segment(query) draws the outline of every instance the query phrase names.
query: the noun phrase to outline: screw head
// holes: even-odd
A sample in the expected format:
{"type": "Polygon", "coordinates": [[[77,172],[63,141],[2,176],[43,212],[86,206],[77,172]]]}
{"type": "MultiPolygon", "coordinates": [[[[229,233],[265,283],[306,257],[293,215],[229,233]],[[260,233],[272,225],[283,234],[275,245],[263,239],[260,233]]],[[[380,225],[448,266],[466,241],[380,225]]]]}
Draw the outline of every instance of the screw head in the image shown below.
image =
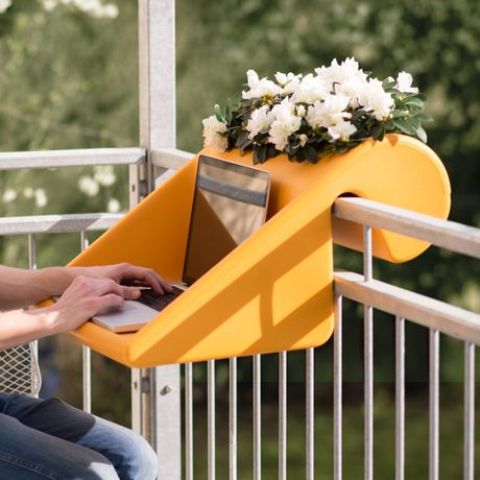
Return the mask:
{"type": "Polygon", "coordinates": [[[165,385],[160,392],[161,395],[166,395],[172,391],[173,389],[174,388],[170,385],[165,385]]]}

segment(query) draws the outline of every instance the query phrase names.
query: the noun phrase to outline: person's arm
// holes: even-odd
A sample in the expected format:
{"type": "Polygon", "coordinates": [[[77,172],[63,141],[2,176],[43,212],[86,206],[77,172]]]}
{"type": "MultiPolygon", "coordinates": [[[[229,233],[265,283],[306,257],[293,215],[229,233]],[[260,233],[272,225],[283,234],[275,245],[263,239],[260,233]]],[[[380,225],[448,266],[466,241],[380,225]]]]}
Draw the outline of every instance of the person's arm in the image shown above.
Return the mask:
{"type": "Polygon", "coordinates": [[[10,310],[25,307],[55,296],[60,296],[77,276],[85,276],[100,279],[111,279],[118,283],[124,280],[135,280],[151,286],[158,293],[171,290],[171,286],[153,270],[148,268],[131,265],[127,263],[113,265],[93,267],[52,267],[34,271],[8,267],[0,265],[0,310],[10,310]]]}
{"type": "Polygon", "coordinates": [[[155,272],[147,268],[134,266],[126,263],[101,267],[81,267],[63,268],[57,267],[36,271],[30,271],[0,266],[0,310],[11,310],[20,306],[27,306],[53,296],[61,295],[60,299],[52,306],[27,310],[18,310],[0,313],[0,350],[26,343],[32,340],[76,329],[94,315],[113,309],[121,308],[125,300],[138,298],[141,292],[136,286],[131,287],[119,285],[122,279],[149,285],[157,292],[171,291],[172,287],[155,272]]]}
{"type": "Polygon", "coordinates": [[[9,310],[27,306],[53,296],[61,295],[71,282],[72,278],[66,272],[64,268],[56,267],[43,269],[36,271],[27,270],[3,266],[0,266],[0,310],[9,310]]]}
{"type": "Polygon", "coordinates": [[[29,341],[60,333],[68,332],[77,328],[97,313],[101,313],[113,309],[120,309],[126,299],[137,299],[140,294],[139,288],[122,286],[113,280],[107,279],[97,279],[78,275],[56,303],[48,307],[25,310],[18,310],[0,313],[0,349],[8,348],[29,342],[29,341]]]}

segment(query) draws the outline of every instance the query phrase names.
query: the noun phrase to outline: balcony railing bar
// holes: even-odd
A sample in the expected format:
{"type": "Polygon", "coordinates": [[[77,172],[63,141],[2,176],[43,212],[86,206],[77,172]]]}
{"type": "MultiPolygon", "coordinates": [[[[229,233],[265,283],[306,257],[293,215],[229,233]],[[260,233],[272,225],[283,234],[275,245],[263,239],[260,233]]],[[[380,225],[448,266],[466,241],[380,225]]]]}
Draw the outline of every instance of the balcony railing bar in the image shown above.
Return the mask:
{"type": "Polygon", "coordinates": [[[342,440],[343,426],[343,417],[342,413],[343,399],[342,385],[343,379],[342,348],[342,302],[343,304],[342,296],[337,293],[335,295],[335,318],[334,341],[334,423],[333,427],[334,433],[334,480],[341,480],[343,477],[343,444],[342,440]]]}
{"type": "Polygon", "coordinates": [[[474,460],[475,438],[475,345],[471,342],[465,342],[465,351],[464,396],[464,480],[474,480],[474,460]]]}
{"type": "Polygon", "coordinates": [[[261,458],[261,355],[254,355],[253,358],[253,480],[261,480],[262,473],[261,458]]]}
{"type": "Polygon", "coordinates": [[[406,318],[425,327],[435,329],[455,338],[480,344],[480,314],[475,313],[416,293],[377,280],[365,281],[362,275],[351,272],[336,272],[334,276],[336,293],[362,304],[372,305],[376,309],[406,318]]]}
{"type": "MultiPolygon", "coordinates": [[[[373,309],[371,305],[367,303],[364,306],[364,399],[365,405],[364,428],[364,480],[373,480],[374,477],[373,466],[374,427],[374,417],[373,406],[374,402],[373,389],[373,320],[373,309]]],[[[372,279],[373,270],[372,251],[372,230],[370,226],[363,226],[363,240],[364,244],[363,263],[364,278],[368,281],[372,279]]]]}
{"type": "MultiPolygon", "coordinates": [[[[32,383],[31,381],[32,388],[31,392],[33,396],[38,397],[42,384],[42,378],[39,366],[38,357],[38,340],[30,342],[30,351],[31,359],[30,366],[32,383]]],[[[37,246],[35,234],[30,233],[28,236],[28,257],[29,269],[33,270],[37,270],[37,246]]]]}
{"type": "Polygon", "coordinates": [[[237,424],[237,358],[234,357],[229,360],[229,480],[237,480],[237,443],[238,439],[237,424]]]}
{"type": "Polygon", "coordinates": [[[382,228],[411,237],[427,241],[432,244],[459,253],[480,258],[480,229],[449,221],[442,220],[434,217],[356,197],[348,198],[338,198],[334,203],[333,213],[335,217],[378,228],[382,228]]]}
{"type": "Polygon", "coordinates": [[[429,334],[429,480],[439,480],[439,399],[440,391],[439,387],[440,355],[440,332],[435,329],[430,329],[429,334]]]}
{"type": "Polygon", "coordinates": [[[45,168],[60,168],[76,166],[117,165],[137,165],[145,161],[145,149],[134,147],[136,148],[104,148],[68,150],[35,151],[31,152],[4,152],[0,153],[0,170],[9,170],[45,168]]]}
{"type": "Polygon", "coordinates": [[[115,224],[118,220],[122,218],[123,214],[93,213],[87,214],[42,215],[40,216],[10,217],[0,218],[0,235],[11,235],[49,233],[63,233],[85,231],[93,231],[106,230],[115,224]]]}
{"type": "Polygon", "coordinates": [[[207,363],[207,370],[208,398],[207,403],[208,415],[208,480],[215,480],[216,474],[216,441],[215,430],[216,424],[215,413],[215,361],[210,359],[207,363]]]}
{"type": "Polygon", "coordinates": [[[315,465],[314,442],[314,364],[314,355],[315,351],[312,347],[306,350],[306,480],[315,480],[315,465]]]}
{"type": "Polygon", "coordinates": [[[279,371],[278,375],[279,395],[278,399],[279,407],[278,443],[279,452],[278,455],[278,480],[287,480],[287,352],[279,352],[278,359],[279,371]]]}
{"type": "Polygon", "coordinates": [[[186,480],[193,480],[193,405],[193,363],[185,363],[185,386],[184,390],[185,394],[185,476],[186,480]]]}
{"type": "MultiPolygon", "coordinates": [[[[86,346],[82,346],[82,381],[83,385],[82,394],[82,400],[83,410],[87,412],[91,413],[92,409],[92,392],[91,365],[91,352],[90,348],[86,346]]],[[[83,252],[88,246],[88,239],[86,230],[80,230],[80,251],[83,252]]]]}
{"type": "Polygon", "coordinates": [[[182,167],[184,164],[195,156],[196,154],[173,148],[164,148],[166,149],[152,150],[150,153],[150,159],[153,166],[163,168],[172,169],[176,170],[182,167]]]}
{"type": "Polygon", "coordinates": [[[395,320],[395,369],[396,373],[395,394],[395,463],[396,467],[395,472],[395,480],[404,480],[405,476],[405,319],[397,316],[395,320]]]}

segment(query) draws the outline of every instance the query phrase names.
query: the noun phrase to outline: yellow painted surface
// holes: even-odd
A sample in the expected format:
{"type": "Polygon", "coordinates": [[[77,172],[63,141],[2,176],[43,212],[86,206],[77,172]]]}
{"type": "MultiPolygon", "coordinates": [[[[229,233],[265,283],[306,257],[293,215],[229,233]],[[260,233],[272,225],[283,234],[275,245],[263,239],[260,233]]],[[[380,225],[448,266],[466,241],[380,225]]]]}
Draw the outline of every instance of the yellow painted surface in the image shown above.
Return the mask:
{"type": "MultiPolygon", "coordinates": [[[[362,230],[348,222],[335,221],[332,226],[331,207],[338,195],[349,193],[443,218],[447,217],[450,206],[450,188],[447,174],[438,158],[428,147],[409,137],[391,135],[381,143],[367,142],[346,154],[326,158],[315,165],[291,163],[284,155],[273,159],[258,167],[272,172],[272,187],[268,222],[257,233],[233,251],[164,310],[148,325],[135,334],[114,334],[89,322],[71,334],[80,342],[125,365],[139,367],[290,350],[323,345],[333,332],[333,279],[332,235],[337,243],[361,250],[362,230]]],[[[125,261],[152,267],[169,280],[180,280],[184,260],[196,168],[196,157],[133,210],[122,220],[73,261],[72,265],[108,264],[125,261]]],[[[402,262],[416,257],[429,246],[425,243],[380,230],[374,232],[374,255],[389,261],[402,262]]],[[[200,153],[251,165],[251,155],[239,156],[237,151],[223,153],[206,149],[200,153]]]]}

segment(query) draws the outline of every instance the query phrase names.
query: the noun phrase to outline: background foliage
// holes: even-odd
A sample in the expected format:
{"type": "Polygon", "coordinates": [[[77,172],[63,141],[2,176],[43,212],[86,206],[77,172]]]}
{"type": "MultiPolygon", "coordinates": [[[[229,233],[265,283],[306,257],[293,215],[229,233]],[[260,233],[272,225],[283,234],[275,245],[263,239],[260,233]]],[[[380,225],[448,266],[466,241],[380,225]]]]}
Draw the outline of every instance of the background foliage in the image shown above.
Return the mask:
{"type": "MultiPolygon", "coordinates": [[[[377,0],[224,0],[218,3],[205,0],[177,0],[177,59],[178,147],[192,152],[201,148],[201,119],[211,114],[213,105],[238,96],[249,67],[270,77],[277,71],[307,72],[336,58],[355,56],[363,68],[380,78],[405,70],[413,74],[415,83],[427,97],[427,110],[436,121],[427,125],[430,145],[445,163],[452,182],[452,219],[480,227],[480,161],[480,100],[478,94],[480,66],[480,2],[474,0],[443,1],[377,0]]],[[[120,12],[117,18],[95,18],[77,10],[60,6],[48,13],[39,1],[13,0],[13,6],[0,16],[0,151],[122,146],[138,145],[137,29],[136,2],[115,0],[120,12]]],[[[0,212],[1,216],[52,213],[104,211],[113,197],[118,201],[117,208],[127,208],[126,170],[114,169],[115,183],[104,186],[93,169],[60,169],[45,171],[0,172],[0,212]],[[79,187],[79,178],[87,176],[98,185],[97,195],[79,187]],[[44,190],[47,202],[38,201],[36,190],[44,190]]],[[[480,311],[478,279],[480,264],[463,257],[432,249],[418,259],[405,265],[392,265],[377,261],[375,267],[378,278],[480,311]]],[[[390,318],[379,314],[376,318],[375,358],[376,380],[389,382],[393,379],[393,326],[390,318]]],[[[407,333],[407,378],[421,389],[428,369],[427,336],[420,328],[411,327],[407,333]]],[[[356,306],[348,305],[345,358],[348,381],[362,380],[361,324],[356,306]]],[[[78,251],[78,237],[62,236],[40,238],[39,266],[66,262],[78,251]]],[[[462,377],[462,348],[456,341],[442,342],[442,380],[455,381],[462,377]]],[[[114,398],[118,405],[102,400],[104,392],[121,386],[108,385],[110,376],[101,380],[95,399],[100,411],[124,420],[129,379],[124,380],[125,399],[114,398]]],[[[0,239],[0,261],[8,265],[26,266],[25,239],[0,239]]],[[[330,380],[331,345],[318,353],[317,380],[330,380]]],[[[359,256],[337,249],[338,266],[360,270],[359,256]]],[[[302,379],[303,356],[293,354],[289,374],[292,382],[302,379]]],[[[265,361],[266,379],[275,377],[275,361],[265,361]]],[[[69,347],[58,345],[64,361],[77,354],[69,347]]],[[[78,403],[78,393],[64,385],[63,395],[78,403]]],[[[242,379],[249,379],[249,370],[244,370],[242,379]]],[[[104,369],[105,361],[98,358],[96,362],[104,369]]],[[[199,381],[205,372],[198,370],[199,381]]]]}

